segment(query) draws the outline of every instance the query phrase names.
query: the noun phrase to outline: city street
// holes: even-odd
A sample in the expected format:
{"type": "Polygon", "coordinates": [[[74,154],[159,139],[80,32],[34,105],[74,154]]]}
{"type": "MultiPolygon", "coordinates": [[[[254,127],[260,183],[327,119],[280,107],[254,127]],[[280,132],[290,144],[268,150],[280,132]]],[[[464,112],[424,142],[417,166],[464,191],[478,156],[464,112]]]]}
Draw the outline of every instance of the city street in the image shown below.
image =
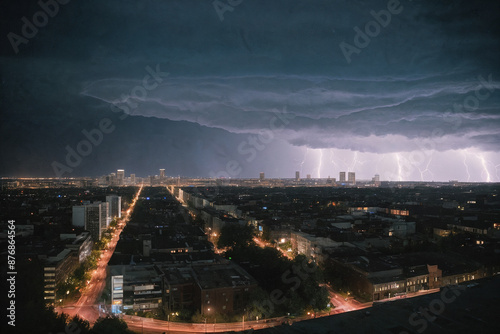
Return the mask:
{"type": "Polygon", "coordinates": [[[347,299],[338,293],[333,290],[330,286],[324,285],[327,289],[330,296],[331,305],[335,307],[330,314],[336,314],[346,312],[353,311],[373,306],[371,302],[363,304],[351,297],[347,299]]]}
{"type": "Polygon", "coordinates": [[[98,301],[106,285],[106,269],[109,261],[113,254],[122,231],[128,221],[142,190],[142,185],[139,189],[130,206],[122,217],[118,222],[117,226],[109,243],[106,249],[102,251],[96,269],[91,272],[91,278],[89,283],[82,293],[78,301],[73,304],[55,308],[56,312],[64,312],[71,316],[73,316],[77,314],[84,319],[92,323],[100,316],[105,315],[99,310],[98,301]]]}
{"type": "Polygon", "coordinates": [[[127,323],[130,329],[140,333],[187,333],[210,333],[234,331],[239,331],[251,329],[259,329],[281,325],[281,324],[287,320],[283,317],[265,320],[253,321],[244,321],[232,323],[200,323],[196,324],[190,323],[186,323],[170,322],[152,319],[132,316],[124,316],[123,318],[127,323]]]}

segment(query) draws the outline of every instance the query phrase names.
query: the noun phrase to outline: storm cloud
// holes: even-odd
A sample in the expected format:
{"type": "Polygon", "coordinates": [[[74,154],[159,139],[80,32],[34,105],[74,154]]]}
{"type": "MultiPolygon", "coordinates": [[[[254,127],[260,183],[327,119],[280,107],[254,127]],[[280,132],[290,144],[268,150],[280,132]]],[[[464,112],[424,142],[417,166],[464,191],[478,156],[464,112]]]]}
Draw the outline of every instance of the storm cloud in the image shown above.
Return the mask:
{"type": "MultiPolygon", "coordinates": [[[[12,145],[12,137],[23,121],[44,129],[44,148],[35,150],[36,159],[46,166],[64,155],[64,144],[73,145],[80,139],[74,134],[106,117],[118,117],[110,110],[113,105],[129,105],[124,110],[129,116],[123,123],[116,119],[117,133],[84,161],[95,174],[137,160],[139,153],[124,149],[130,157],[116,156],[116,161],[106,161],[102,150],[112,151],[122,147],[148,146],[153,153],[159,146],[162,157],[155,157],[155,168],[170,164],[172,172],[205,176],[222,169],[229,160],[241,161],[245,168],[239,176],[248,177],[265,170],[269,176],[290,176],[299,169],[321,177],[349,168],[368,178],[375,173],[386,174],[386,179],[467,180],[498,181],[497,167],[500,163],[500,74],[498,63],[500,53],[499,4],[487,1],[244,1],[223,13],[223,21],[211,1],[112,1],[75,1],[59,6],[59,12],[15,53],[11,42],[5,37],[1,53],[2,86],[3,152],[10,162],[3,161],[4,173],[12,173],[14,163],[29,160],[27,153],[41,141],[23,138],[12,145]],[[272,131],[273,140],[250,164],[241,152],[242,143],[269,130],[272,119],[284,112],[291,121],[277,131],[272,131]],[[158,68],[167,75],[145,95],[133,88],[142,86],[147,67],[158,68]],[[464,167],[464,156],[467,167],[453,175],[446,175],[448,161],[464,167]],[[150,130],[158,128],[171,129],[153,140],[150,130]],[[347,57],[341,47],[343,42],[358,50],[347,57]],[[275,161],[276,151],[286,155],[279,161],[275,161]],[[203,152],[203,163],[193,158],[203,152]],[[178,139],[184,133],[188,142],[178,139]],[[422,157],[415,162],[415,151],[422,157]],[[405,159],[409,168],[400,167],[405,159]],[[173,164],[176,155],[180,161],[173,164]]],[[[22,16],[30,18],[40,9],[37,4],[20,5],[10,1],[4,31],[22,35],[22,16]]],[[[150,170],[132,164],[131,169],[150,170]]]]}

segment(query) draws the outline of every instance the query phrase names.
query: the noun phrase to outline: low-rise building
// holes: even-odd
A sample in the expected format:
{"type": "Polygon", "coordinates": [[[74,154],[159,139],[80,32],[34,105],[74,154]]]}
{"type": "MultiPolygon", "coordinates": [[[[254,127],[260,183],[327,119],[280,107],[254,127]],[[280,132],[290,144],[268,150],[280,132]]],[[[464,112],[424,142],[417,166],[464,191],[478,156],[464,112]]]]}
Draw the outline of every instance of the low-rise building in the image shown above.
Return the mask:
{"type": "Polygon", "coordinates": [[[74,234],[61,234],[60,236],[61,240],[66,240],[66,248],[72,250],[77,258],[79,263],[82,264],[91,253],[93,244],[90,232],[86,231],[78,235],[74,234]]]}
{"type": "Polygon", "coordinates": [[[56,293],[58,285],[62,283],[76,268],[79,264],[77,258],[71,249],[66,248],[59,251],[52,256],[45,257],[44,274],[44,300],[46,304],[53,305],[56,301],[56,293]]]}

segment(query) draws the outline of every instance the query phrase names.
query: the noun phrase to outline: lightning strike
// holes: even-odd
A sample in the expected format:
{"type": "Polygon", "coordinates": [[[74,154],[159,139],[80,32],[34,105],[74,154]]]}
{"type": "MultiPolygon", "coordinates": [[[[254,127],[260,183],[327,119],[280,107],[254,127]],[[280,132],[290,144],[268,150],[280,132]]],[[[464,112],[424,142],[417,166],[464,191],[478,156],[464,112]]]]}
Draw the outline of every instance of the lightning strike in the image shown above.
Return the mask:
{"type": "Polygon", "coordinates": [[[321,174],[320,176],[322,165],[323,155],[323,151],[321,148],[319,151],[320,155],[319,157],[318,174],[318,178],[321,178],[321,174]]]}
{"type": "Polygon", "coordinates": [[[358,163],[358,152],[356,151],[355,150],[352,161],[348,169],[348,171],[355,171],[355,168],[358,163]]]}
{"type": "Polygon", "coordinates": [[[398,166],[398,181],[402,181],[402,168],[400,160],[400,156],[399,153],[395,153],[396,157],[396,161],[398,166]]]}
{"type": "Polygon", "coordinates": [[[469,171],[469,167],[467,163],[467,154],[465,150],[462,152],[464,157],[463,164],[464,164],[467,175],[467,182],[469,182],[471,176],[469,171]]]}
{"type": "Polygon", "coordinates": [[[480,161],[483,168],[483,171],[484,172],[480,174],[483,175],[483,173],[486,175],[486,182],[491,182],[491,177],[487,167],[487,163],[485,159],[483,154],[479,154],[477,155],[480,161]]]}
{"type": "Polygon", "coordinates": [[[302,161],[300,164],[300,172],[302,175],[303,170],[302,169],[304,163],[305,163],[309,148],[306,147],[306,149],[303,160],[302,161]]]}
{"type": "Polygon", "coordinates": [[[432,160],[432,153],[431,153],[428,160],[424,170],[422,172],[420,168],[418,168],[421,175],[421,181],[425,181],[425,179],[424,174],[427,173],[431,174],[431,181],[434,177],[434,175],[430,169],[429,171],[429,165],[431,164],[432,160]]]}
{"type": "Polygon", "coordinates": [[[334,158],[334,149],[330,149],[330,161],[335,168],[340,171],[340,169],[341,169],[337,163],[334,158]]]}

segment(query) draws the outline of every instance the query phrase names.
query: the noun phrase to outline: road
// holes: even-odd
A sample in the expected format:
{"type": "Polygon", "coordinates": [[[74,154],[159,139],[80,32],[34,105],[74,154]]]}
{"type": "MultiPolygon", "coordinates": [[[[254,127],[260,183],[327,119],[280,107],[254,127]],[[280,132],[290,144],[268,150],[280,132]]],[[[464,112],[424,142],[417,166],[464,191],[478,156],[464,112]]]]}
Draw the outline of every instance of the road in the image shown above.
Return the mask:
{"type": "Polygon", "coordinates": [[[265,241],[260,238],[256,237],[254,237],[253,240],[259,247],[263,248],[268,247],[275,248],[278,250],[286,257],[293,260],[293,257],[285,251],[279,247],[275,247],[270,243],[265,241]]]}
{"type": "Polygon", "coordinates": [[[62,312],[72,316],[77,314],[91,323],[94,323],[99,316],[104,315],[99,309],[97,303],[106,285],[106,269],[109,261],[113,254],[122,231],[128,221],[142,190],[142,186],[141,186],[128,209],[119,221],[110,241],[105,250],[101,251],[101,255],[96,268],[91,274],[91,278],[87,286],[83,291],[78,301],[73,304],[55,308],[55,312],[62,312]]]}
{"type": "Polygon", "coordinates": [[[371,302],[367,303],[362,303],[358,301],[351,297],[347,299],[338,293],[333,290],[329,285],[324,284],[323,286],[327,288],[330,297],[330,301],[331,305],[335,307],[330,314],[336,314],[346,312],[353,311],[373,306],[371,302]]]}
{"type": "Polygon", "coordinates": [[[133,316],[124,316],[123,319],[127,322],[129,329],[130,329],[139,333],[177,333],[222,333],[232,331],[241,331],[245,329],[247,330],[251,328],[255,330],[281,325],[286,320],[284,317],[266,320],[252,321],[244,321],[233,323],[186,323],[170,322],[170,324],[166,321],[144,318],[133,316]]]}

